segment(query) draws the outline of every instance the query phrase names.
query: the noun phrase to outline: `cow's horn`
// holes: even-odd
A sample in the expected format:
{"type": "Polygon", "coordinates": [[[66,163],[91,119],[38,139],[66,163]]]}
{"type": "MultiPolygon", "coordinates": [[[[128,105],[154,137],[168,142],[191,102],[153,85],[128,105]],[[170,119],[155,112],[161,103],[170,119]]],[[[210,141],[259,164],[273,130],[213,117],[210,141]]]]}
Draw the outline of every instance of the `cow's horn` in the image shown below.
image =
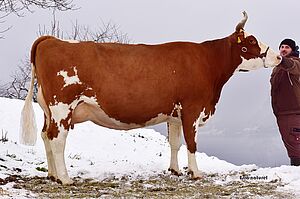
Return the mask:
{"type": "Polygon", "coordinates": [[[248,18],[248,16],[246,12],[244,10],[243,13],[244,16],[240,23],[236,26],[236,32],[240,32],[241,29],[244,29],[245,24],[248,18]]]}

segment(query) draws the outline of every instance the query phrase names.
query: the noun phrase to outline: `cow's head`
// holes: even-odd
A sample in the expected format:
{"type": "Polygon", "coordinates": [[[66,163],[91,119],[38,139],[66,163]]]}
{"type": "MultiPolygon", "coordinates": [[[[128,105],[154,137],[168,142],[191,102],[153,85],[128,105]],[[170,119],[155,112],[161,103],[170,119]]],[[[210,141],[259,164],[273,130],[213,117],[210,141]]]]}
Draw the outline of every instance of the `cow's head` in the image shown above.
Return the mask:
{"type": "Polygon", "coordinates": [[[249,34],[244,31],[244,26],[248,18],[247,14],[244,10],[243,14],[244,16],[240,23],[236,26],[236,30],[233,36],[235,44],[236,47],[237,45],[238,53],[239,53],[242,60],[242,63],[237,67],[236,71],[248,71],[253,70],[264,67],[266,68],[271,67],[273,67],[279,64],[280,62],[279,54],[274,51],[271,49],[265,44],[257,40],[254,36],[249,34]]]}

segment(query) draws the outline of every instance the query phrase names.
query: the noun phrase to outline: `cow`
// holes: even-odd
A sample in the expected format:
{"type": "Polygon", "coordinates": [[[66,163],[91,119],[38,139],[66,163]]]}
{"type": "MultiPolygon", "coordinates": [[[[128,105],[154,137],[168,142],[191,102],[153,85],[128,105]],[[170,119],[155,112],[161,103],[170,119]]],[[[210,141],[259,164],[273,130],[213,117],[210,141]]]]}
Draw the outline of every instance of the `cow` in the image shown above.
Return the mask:
{"type": "Polygon", "coordinates": [[[232,34],[224,38],[199,43],[189,42],[172,42],[155,45],[107,43],[64,41],[51,36],[42,36],[34,42],[31,50],[32,78],[30,88],[22,111],[20,140],[22,144],[33,145],[36,140],[36,128],[32,106],[33,86],[36,77],[38,85],[37,101],[44,113],[44,124],[41,135],[45,145],[48,167],[48,178],[64,184],[74,183],[67,173],[64,156],[65,143],[69,130],[73,128],[75,124],[87,121],[91,121],[98,125],[112,129],[127,130],[167,122],[168,128],[168,135],[171,151],[171,157],[169,169],[173,174],[180,175],[177,156],[180,145],[181,133],[182,129],[188,152],[188,171],[193,179],[201,179],[201,173],[198,168],[195,155],[196,149],[196,134],[199,126],[203,125],[215,112],[215,106],[219,99],[223,86],[236,71],[247,71],[265,67],[272,67],[280,63],[280,56],[266,45],[258,41],[256,37],[244,31],[244,26],[248,18],[247,14],[243,11],[243,17],[232,34]]]}

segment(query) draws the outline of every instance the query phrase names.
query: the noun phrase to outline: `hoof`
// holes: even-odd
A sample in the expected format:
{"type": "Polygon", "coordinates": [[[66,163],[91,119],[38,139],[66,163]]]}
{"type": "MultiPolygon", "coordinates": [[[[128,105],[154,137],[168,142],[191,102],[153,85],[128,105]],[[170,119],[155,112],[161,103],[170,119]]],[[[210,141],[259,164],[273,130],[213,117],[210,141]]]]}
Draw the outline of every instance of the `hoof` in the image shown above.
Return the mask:
{"type": "Polygon", "coordinates": [[[53,176],[47,176],[47,179],[52,181],[55,182],[57,181],[55,177],[53,176]]]}
{"type": "Polygon", "coordinates": [[[203,177],[200,172],[198,172],[188,171],[188,175],[191,175],[191,178],[194,180],[199,180],[203,179],[203,177]]]}
{"type": "Polygon", "coordinates": [[[179,171],[177,171],[174,169],[169,168],[168,171],[172,172],[170,173],[177,176],[181,176],[183,174],[179,171]]]}
{"type": "Polygon", "coordinates": [[[74,181],[70,179],[67,179],[63,180],[57,179],[57,183],[64,185],[73,185],[74,183],[74,181]]]}
{"type": "Polygon", "coordinates": [[[66,185],[70,185],[74,184],[74,181],[69,178],[69,179],[62,180],[58,179],[53,176],[47,176],[47,179],[57,183],[59,184],[66,185]]]}

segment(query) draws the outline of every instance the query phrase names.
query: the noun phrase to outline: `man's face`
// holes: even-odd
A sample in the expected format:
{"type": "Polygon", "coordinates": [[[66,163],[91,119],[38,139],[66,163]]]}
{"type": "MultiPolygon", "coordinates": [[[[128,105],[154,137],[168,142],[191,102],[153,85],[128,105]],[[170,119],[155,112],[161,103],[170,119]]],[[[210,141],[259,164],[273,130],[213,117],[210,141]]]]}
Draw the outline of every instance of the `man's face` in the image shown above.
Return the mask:
{"type": "Polygon", "coordinates": [[[291,50],[290,46],[283,44],[280,46],[280,54],[282,57],[286,57],[288,55],[292,52],[292,48],[291,50]]]}

